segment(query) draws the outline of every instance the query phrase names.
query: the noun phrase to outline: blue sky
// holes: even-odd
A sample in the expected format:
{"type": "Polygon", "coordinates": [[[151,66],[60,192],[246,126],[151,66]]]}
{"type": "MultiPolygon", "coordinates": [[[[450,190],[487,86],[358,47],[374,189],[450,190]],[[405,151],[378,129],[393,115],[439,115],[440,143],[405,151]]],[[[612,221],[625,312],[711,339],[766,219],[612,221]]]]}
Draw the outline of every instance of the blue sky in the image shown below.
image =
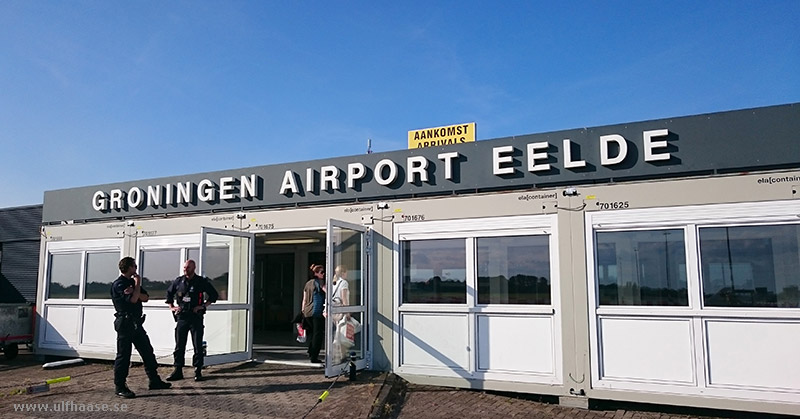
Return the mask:
{"type": "Polygon", "coordinates": [[[124,181],[361,154],[370,138],[375,152],[407,148],[407,130],[476,121],[478,140],[518,135],[788,103],[800,101],[800,1],[598,1],[588,2],[486,1],[387,2],[371,1],[25,1],[3,0],[0,9],[0,208],[41,203],[44,191],[124,181]]]}

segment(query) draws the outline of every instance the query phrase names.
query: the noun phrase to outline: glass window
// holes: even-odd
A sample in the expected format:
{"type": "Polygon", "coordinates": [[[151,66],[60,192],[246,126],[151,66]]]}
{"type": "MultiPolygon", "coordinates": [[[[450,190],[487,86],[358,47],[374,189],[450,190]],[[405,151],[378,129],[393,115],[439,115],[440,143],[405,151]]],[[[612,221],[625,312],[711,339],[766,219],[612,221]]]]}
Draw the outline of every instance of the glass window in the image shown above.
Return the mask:
{"type": "Polygon", "coordinates": [[[87,254],[86,269],[86,279],[85,294],[84,298],[89,299],[110,299],[110,288],[113,281],[117,279],[120,275],[119,267],[120,255],[120,251],[110,251],[106,252],[90,252],[87,254]]]}
{"type": "Polygon", "coordinates": [[[212,333],[205,333],[204,338],[207,342],[207,355],[216,355],[246,352],[248,348],[248,319],[250,315],[250,310],[244,309],[231,309],[222,311],[208,311],[206,315],[205,323],[217,325],[230,325],[227,327],[219,327],[212,333]]]}
{"type": "Polygon", "coordinates": [[[331,340],[331,356],[330,360],[335,366],[349,361],[351,353],[355,355],[356,359],[364,359],[364,355],[363,340],[362,336],[364,331],[363,322],[363,316],[361,312],[353,312],[349,313],[341,313],[335,314],[329,330],[329,336],[334,336],[331,340]],[[352,326],[352,328],[348,330],[348,326],[352,326]]]}
{"type": "Polygon", "coordinates": [[[79,299],[79,290],[82,253],[67,253],[65,254],[51,254],[49,271],[50,277],[50,281],[48,289],[48,299],[79,299]]]}
{"type": "Polygon", "coordinates": [[[600,305],[688,306],[688,298],[685,254],[684,233],[681,229],[661,230],[614,232],[597,232],[596,272],[600,305]]]}
{"type": "Polygon", "coordinates": [[[515,236],[505,237],[477,238],[478,287],[478,304],[551,304],[550,283],[550,265],[549,238],[545,236],[515,236]]]}
{"type": "MultiPolygon", "coordinates": [[[[207,247],[203,268],[203,275],[209,279],[211,284],[219,294],[219,300],[228,300],[229,268],[229,261],[230,253],[228,247],[207,247]]],[[[199,261],[199,248],[187,249],[188,259],[194,260],[197,264],[199,261]]]]}
{"type": "Polygon", "coordinates": [[[766,226],[716,227],[699,229],[704,304],[708,306],[729,307],[800,307],[800,252],[797,245],[800,240],[800,225],[770,225],[766,226]]]}
{"type": "Polygon", "coordinates": [[[402,269],[403,287],[402,297],[404,303],[466,303],[466,248],[464,239],[444,239],[435,240],[403,241],[402,245],[403,265],[402,269]]]}
{"type": "Polygon", "coordinates": [[[199,263],[199,252],[200,254],[199,248],[190,248],[188,249],[187,250],[187,260],[194,260],[198,265],[199,263]]]}
{"type": "Polygon", "coordinates": [[[142,277],[142,286],[147,290],[151,301],[166,298],[166,291],[170,284],[180,275],[181,267],[180,249],[151,249],[142,251],[139,266],[139,272],[142,277]]]}
{"type": "Polygon", "coordinates": [[[333,233],[334,253],[333,251],[334,264],[331,283],[327,287],[332,294],[331,298],[334,306],[353,306],[360,305],[362,300],[361,292],[362,276],[362,241],[363,233],[334,226],[333,233]]]}

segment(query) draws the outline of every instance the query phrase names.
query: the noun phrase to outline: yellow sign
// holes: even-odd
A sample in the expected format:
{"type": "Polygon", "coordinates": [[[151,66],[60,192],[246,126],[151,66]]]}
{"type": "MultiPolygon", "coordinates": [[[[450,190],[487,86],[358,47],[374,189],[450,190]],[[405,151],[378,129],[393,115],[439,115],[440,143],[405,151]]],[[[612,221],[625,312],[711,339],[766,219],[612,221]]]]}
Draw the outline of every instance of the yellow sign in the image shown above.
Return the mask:
{"type": "Polygon", "coordinates": [[[447,126],[408,131],[408,148],[411,149],[440,146],[470,142],[474,142],[476,138],[476,122],[447,126]]]}

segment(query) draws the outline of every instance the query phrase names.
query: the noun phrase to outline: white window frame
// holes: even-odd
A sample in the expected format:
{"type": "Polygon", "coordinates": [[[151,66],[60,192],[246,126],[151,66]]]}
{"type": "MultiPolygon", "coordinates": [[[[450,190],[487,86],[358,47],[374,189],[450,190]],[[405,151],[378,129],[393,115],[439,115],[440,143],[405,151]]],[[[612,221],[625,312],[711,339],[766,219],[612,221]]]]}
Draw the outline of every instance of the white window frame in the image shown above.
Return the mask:
{"type": "Polygon", "coordinates": [[[800,215],[800,201],[774,201],[636,209],[586,212],[585,217],[585,238],[590,340],[591,385],[596,388],[641,391],[657,393],[674,393],[741,398],[759,398],[778,401],[788,400],[795,396],[786,396],[770,391],[753,395],[754,389],[727,389],[709,385],[708,356],[705,349],[706,322],[710,320],[727,321],[750,319],[767,323],[788,321],[800,319],[800,308],[762,307],[704,307],[702,285],[699,243],[699,228],[705,227],[798,224],[800,215]],[[597,290],[595,233],[599,231],[622,231],[664,229],[667,228],[685,228],[685,240],[689,307],[659,306],[599,306],[597,290]],[[648,319],[684,319],[690,321],[693,334],[695,379],[693,385],[683,386],[672,383],[660,384],[653,382],[618,381],[614,379],[600,379],[599,325],[601,318],[648,319]]]}
{"type": "MultiPolygon", "coordinates": [[[[180,260],[184,261],[188,259],[188,249],[197,249],[199,251],[201,244],[201,235],[197,233],[190,234],[169,236],[149,237],[141,237],[137,239],[136,250],[136,256],[137,264],[141,264],[142,251],[153,250],[178,250],[180,254],[180,260]]],[[[143,304],[146,306],[163,306],[164,298],[154,298],[143,304]]],[[[179,261],[177,271],[173,280],[183,274],[182,267],[182,262],[179,261]]],[[[230,256],[232,249],[228,248],[229,252],[228,266],[229,272],[232,268],[232,260],[230,256]]],[[[228,287],[230,288],[231,277],[228,277],[228,287]]],[[[226,303],[230,300],[224,300],[220,299],[217,301],[226,303]]]]}
{"type": "Polygon", "coordinates": [[[748,227],[761,226],[794,225],[800,227],[800,214],[793,220],[774,221],[766,222],[734,223],[719,223],[698,225],[694,223],[694,229],[697,236],[696,243],[697,247],[698,291],[699,306],[704,313],[719,311],[727,317],[752,317],[753,312],[765,312],[770,317],[781,318],[788,317],[795,318],[800,316],[800,307],[796,308],[778,307],[741,307],[709,306],[705,306],[703,282],[700,273],[702,270],[702,261],[700,255],[700,250],[699,231],[703,228],[730,227],[748,227]],[[793,315],[784,315],[786,311],[797,313],[793,315]]]}
{"type": "Polygon", "coordinates": [[[46,252],[44,272],[44,284],[42,296],[43,305],[73,305],[77,304],[86,305],[112,305],[111,299],[88,299],[84,299],[84,294],[86,282],[86,271],[87,257],[88,253],[117,251],[122,259],[122,239],[98,239],[94,240],[74,240],[66,241],[48,242],[46,246],[46,252]],[[80,269],[80,274],[78,298],[62,299],[52,299],[48,297],[51,280],[51,256],[60,254],[81,254],[80,269]]]}
{"type": "Polygon", "coordinates": [[[633,209],[604,212],[589,212],[585,214],[586,227],[586,243],[588,291],[590,314],[595,315],[708,315],[709,312],[718,311],[727,316],[740,317],[749,317],[761,315],[777,318],[796,318],[800,313],[800,309],[767,307],[738,307],[734,308],[722,307],[702,307],[702,281],[700,277],[699,228],[727,226],[731,227],[744,226],[787,224],[797,224],[800,219],[800,202],[781,202],[704,205],[673,208],[633,209]],[[596,251],[594,238],[596,232],[669,229],[667,228],[682,228],[685,232],[686,263],[687,267],[687,286],[689,294],[689,306],[599,306],[595,268],[596,251]]]}
{"type": "MultiPolygon", "coordinates": [[[[84,295],[86,279],[86,273],[87,253],[92,252],[117,251],[122,259],[123,239],[114,239],[97,239],[57,241],[47,242],[45,248],[44,268],[42,290],[42,306],[39,310],[42,314],[42,321],[46,321],[49,315],[49,307],[69,307],[77,309],[78,314],[74,325],[77,338],[76,348],[82,348],[81,336],[84,325],[84,311],[86,307],[114,307],[109,293],[109,299],[84,299],[84,295]],[[51,277],[51,256],[61,254],[81,254],[80,277],[78,299],[48,299],[51,277]]],[[[58,344],[49,343],[45,341],[46,327],[42,327],[41,321],[38,332],[38,345],[43,348],[50,349],[69,349],[69,346],[58,344]]]]}
{"type": "MultiPolygon", "coordinates": [[[[692,298],[694,284],[689,279],[691,268],[693,263],[691,259],[693,255],[687,244],[689,237],[695,234],[693,230],[687,226],[671,225],[670,226],[648,227],[638,226],[634,228],[615,227],[611,227],[593,230],[590,243],[592,244],[591,249],[587,248],[587,260],[591,259],[592,263],[591,267],[591,271],[586,271],[595,279],[589,281],[590,290],[590,294],[595,296],[593,304],[599,314],[631,314],[630,311],[635,309],[635,313],[642,314],[656,314],[668,311],[674,311],[677,313],[683,313],[690,311],[699,307],[699,302],[692,298]],[[597,292],[597,282],[596,273],[594,270],[597,253],[595,244],[596,233],[615,232],[654,231],[659,230],[682,230],[683,234],[687,281],[688,305],[684,306],[622,305],[607,305],[601,306],[599,302],[599,295],[597,292]]],[[[591,299],[589,304],[592,305],[591,299]]]]}
{"type": "MultiPolygon", "coordinates": [[[[468,370],[463,372],[475,379],[509,379],[557,385],[562,382],[563,355],[562,350],[560,270],[557,215],[551,214],[465,219],[395,224],[393,238],[394,247],[393,268],[394,286],[393,305],[395,322],[393,328],[393,367],[396,371],[432,375],[433,368],[421,370],[417,368],[400,366],[402,333],[400,320],[403,313],[421,313],[462,314],[469,318],[467,342],[477,349],[477,315],[498,315],[545,316],[552,317],[555,374],[543,378],[533,373],[502,373],[479,370],[477,366],[477,350],[470,350],[468,370]],[[477,289],[476,238],[487,237],[520,236],[526,235],[544,235],[549,236],[551,301],[550,305],[530,304],[499,304],[477,305],[477,289]],[[466,243],[466,262],[467,299],[465,304],[438,304],[402,303],[402,256],[401,241],[426,240],[432,239],[464,239],[466,243]]],[[[445,375],[453,375],[448,370],[436,369],[445,375]]]]}
{"type": "MultiPolygon", "coordinates": [[[[544,224],[541,220],[530,220],[529,216],[521,217],[504,217],[499,220],[494,218],[448,221],[438,221],[408,224],[396,229],[396,235],[395,242],[397,247],[395,259],[397,263],[396,275],[397,283],[395,307],[398,307],[398,312],[452,312],[553,314],[556,291],[553,279],[558,276],[558,267],[556,263],[558,250],[558,245],[554,240],[551,224],[544,224]],[[476,267],[477,251],[475,239],[487,237],[527,236],[542,235],[549,237],[551,278],[551,304],[492,304],[478,305],[477,300],[478,287],[476,267]],[[403,261],[401,241],[435,240],[437,239],[464,239],[466,258],[465,262],[466,276],[466,300],[464,304],[414,303],[402,303],[402,275],[403,261]],[[515,225],[519,227],[510,228],[509,225],[515,225]]],[[[544,217],[538,215],[533,217],[544,217]]]]}

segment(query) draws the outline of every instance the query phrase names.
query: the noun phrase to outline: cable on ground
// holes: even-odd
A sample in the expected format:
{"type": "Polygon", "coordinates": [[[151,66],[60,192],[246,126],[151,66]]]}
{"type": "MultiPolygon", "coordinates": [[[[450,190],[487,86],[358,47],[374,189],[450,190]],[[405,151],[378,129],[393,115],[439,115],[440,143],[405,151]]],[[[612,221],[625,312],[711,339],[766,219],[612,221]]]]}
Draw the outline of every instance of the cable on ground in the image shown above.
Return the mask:
{"type": "Polygon", "coordinates": [[[312,412],[315,407],[323,402],[329,395],[332,388],[336,383],[341,376],[345,374],[348,370],[349,365],[345,364],[341,371],[339,375],[337,375],[335,379],[328,388],[328,389],[323,392],[312,407],[309,410],[302,418],[304,419],[312,412]]]}
{"type": "Polygon", "coordinates": [[[64,382],[71,380],[71,376],[65,376],[67,377],[62,377],[50,379],[46,380],[43,384],[37,385],[33,385],[22,387],[18,387],[7,393],[5,392],[1,394],[3,398],[4,397],[16,395],[33,394],[45,392],[50,390],[50,385],[53,384],[64,382]]]}

